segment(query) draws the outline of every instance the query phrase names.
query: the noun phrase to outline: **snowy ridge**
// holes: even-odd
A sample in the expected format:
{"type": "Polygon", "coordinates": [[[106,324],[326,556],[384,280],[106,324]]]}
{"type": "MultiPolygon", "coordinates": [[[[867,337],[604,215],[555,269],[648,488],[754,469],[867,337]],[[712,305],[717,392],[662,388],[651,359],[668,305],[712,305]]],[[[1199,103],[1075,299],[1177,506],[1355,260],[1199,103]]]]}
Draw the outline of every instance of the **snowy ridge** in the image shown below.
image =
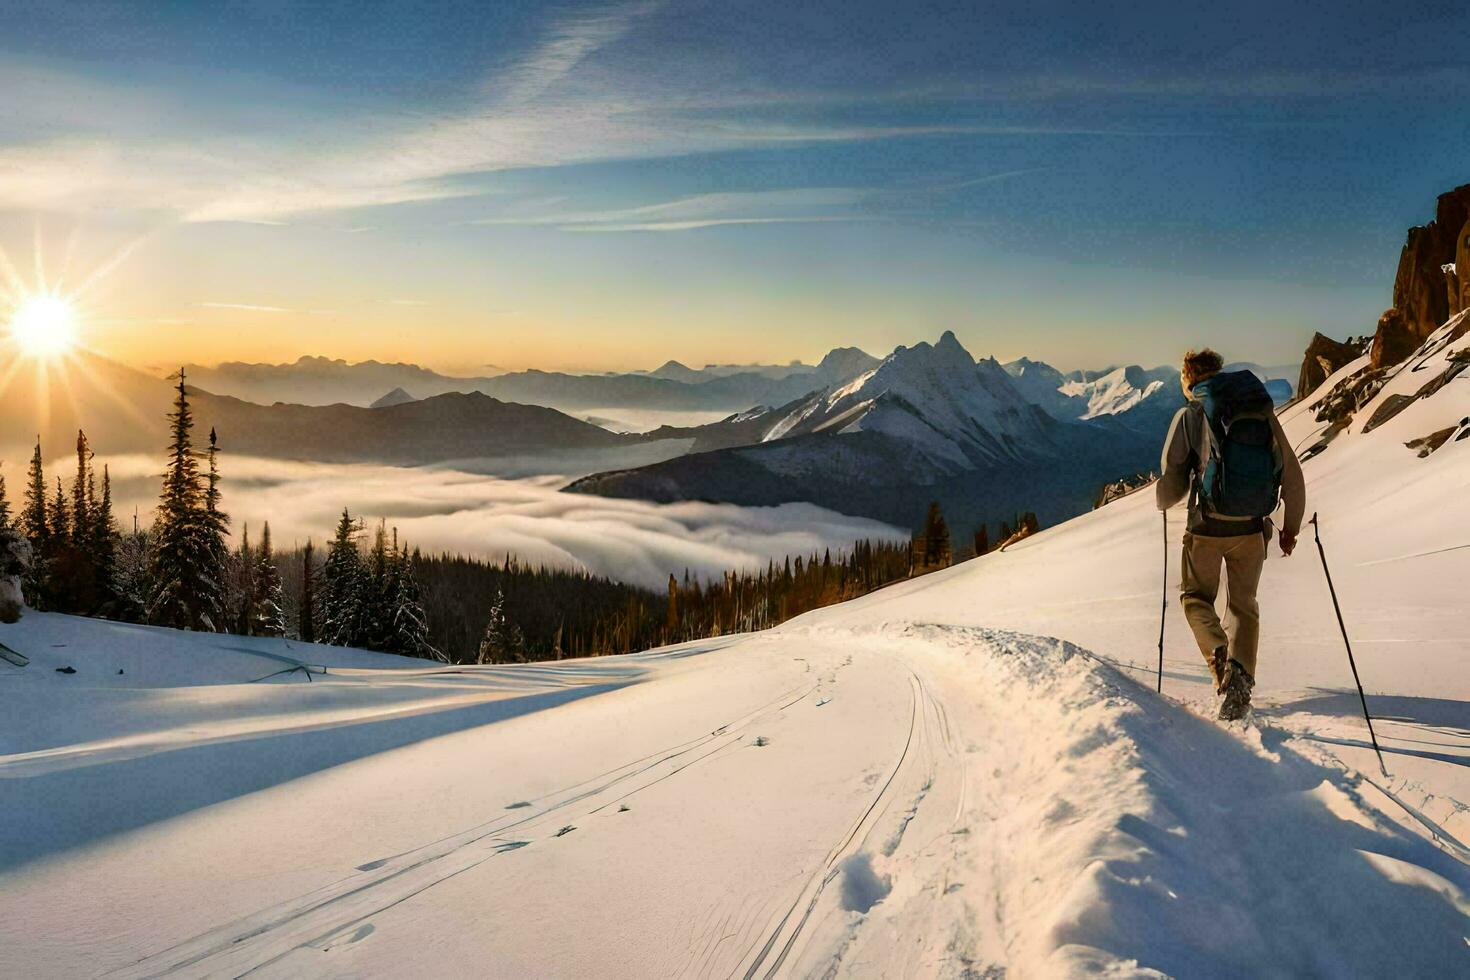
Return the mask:
{"type": "Polygon", "coordinates": [[[1091,419],[1106,415],[1115,415],[1134,409],[1143,401],[1161,392],[1165,382],[1159,379],[1151,379],[1138,368],[1117,368],[1092,381],[1069,381],[1059,389],[1062,395],[1085,402],[1086,409],[1080,417],[1084,419],[1091,419]]]}
{"type": "Polygon", "coordinates": [[[816,395],[775,424],[764,437],[768,441],[835,429],[847,433],[869,431],[899,437],[950,473],[982,461],[993,461],[1048,448],[1048,435],[1042,423],[1016,391],[1005,371],[991,359],[978,363],[948,330],[936,344],[921,343],[910,348],[900,347],[878,366],[836,389],[816,395]]]}

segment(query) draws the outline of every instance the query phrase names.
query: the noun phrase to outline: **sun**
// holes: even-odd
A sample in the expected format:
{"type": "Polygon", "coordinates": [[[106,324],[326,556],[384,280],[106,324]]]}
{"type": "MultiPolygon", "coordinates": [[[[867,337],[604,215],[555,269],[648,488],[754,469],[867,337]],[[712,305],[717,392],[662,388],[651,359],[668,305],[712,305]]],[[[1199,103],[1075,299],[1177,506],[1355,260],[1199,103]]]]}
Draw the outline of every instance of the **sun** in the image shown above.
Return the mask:
{"type": "Polygon", "coordinates": [[[71,304],[65,297],[47,294],[37,294],[25,298],[18,306],[12,316],[9,327],[10,337],[25,355],[37,358],[55,358],[70,352],[76,341],[76,316],[71,304]]]}

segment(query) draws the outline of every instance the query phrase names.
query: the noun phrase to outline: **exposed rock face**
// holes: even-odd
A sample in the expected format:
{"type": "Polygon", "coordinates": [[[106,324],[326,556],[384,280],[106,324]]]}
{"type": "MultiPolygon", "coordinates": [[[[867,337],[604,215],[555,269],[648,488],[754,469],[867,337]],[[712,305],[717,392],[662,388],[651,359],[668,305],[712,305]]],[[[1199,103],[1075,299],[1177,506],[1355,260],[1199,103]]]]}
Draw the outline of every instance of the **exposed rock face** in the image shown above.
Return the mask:
{"type": "Polygon", "coordinates": [[[1454,288],[1458,295],[1453,304],[1452,314],[1470,308],[1470,219],[1467,219],[1458,236],[1454,259],[1456,272],[1451,275],[1454,288]]]}
{"type": "Polygon", "coordinates": [[[1421,338],[1415,335],[1404,315],[1399,309],[1394,308],[1386,311],[1380,318],[1372,345],[1371,368],[1376,370],[1399,363],[1412,354],[1419,345],[1421,338]]]}
{"type": "Polygon", "coordinates": [[[1340,342],[1316,332],[1306,351],[1296,391],[1297,397],[1305,397],[1317,389],[1329,376],[1361,354],[1361,349],[1352,343],[1340,342]]]}
{"type": "MultiPolygon", "coordinates": [[[[1421,340],[1434,331],[1458,309],[1451,309],[1451,275],[1445,267],[1457,263],[1457,254],[1465,250],[1462,232],[1470,221],[1470,183],[1439,196],[1435,219],[1425,225],[1411,228],[1401,254],[1393,290],[1393,307],[1401,312],[1411,333],[1421,340]]],[[[1457,305],[1463,308],[1465,291],[1463,277],[1455,276],[1453,287],[1460,298],[1457,305]]]]}

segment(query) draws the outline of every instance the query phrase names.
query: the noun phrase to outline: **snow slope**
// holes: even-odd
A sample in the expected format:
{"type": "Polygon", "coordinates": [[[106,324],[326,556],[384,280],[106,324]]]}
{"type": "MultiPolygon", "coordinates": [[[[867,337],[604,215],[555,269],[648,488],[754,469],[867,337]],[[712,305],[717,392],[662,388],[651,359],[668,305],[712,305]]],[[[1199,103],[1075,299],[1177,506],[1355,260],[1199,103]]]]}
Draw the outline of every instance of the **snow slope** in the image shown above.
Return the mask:
{"type": "MultiPolygon", "coordinates": [[[[1373,407],[1438,375],[1449,348],[1410,362],[1305,469],[1392,778],[1377,775],[1310,538],[1291,559],[1270,558],[1263,592],[1264,640],[1255,724],[1226,728],[1211,721],[1203,667],[1170,604],[1163,699],[1152,693],[1163,540],[1149,494],[1138,494],[986,557],[751,636],[706,641],[625,658],[512,668],[448,668],[281,642],[192,636],[42,615],[0,629],[0,640],[34,655],[32,667],[0,673],[7,707],[0,740],[0,976],[1020,976],[1454,976],[1470,968],[1470,749],[1470,676],[1464,626],[1470,437],[1420,458],[1402,443],[1470,417],[1470,378],[1462,376],[1364,434],[1373,407]],[[254,678],[292,663],[323,663],[328,673],[254,678]]],[[[1322,435],[1309,402],[1284,415],[1293,441],[1306,446],[1322,435]]],[[[1171,578],[1177,575],[1178,515],[1171,515],[1171,578]]]]}

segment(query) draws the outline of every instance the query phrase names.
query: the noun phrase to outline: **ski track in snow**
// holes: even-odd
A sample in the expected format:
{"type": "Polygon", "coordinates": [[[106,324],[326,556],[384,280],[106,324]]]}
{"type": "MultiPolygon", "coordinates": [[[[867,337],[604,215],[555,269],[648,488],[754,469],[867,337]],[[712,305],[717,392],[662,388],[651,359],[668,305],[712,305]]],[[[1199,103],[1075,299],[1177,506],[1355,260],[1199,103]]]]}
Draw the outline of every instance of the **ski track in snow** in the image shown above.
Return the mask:
{"type": "MultiPolygon", "coordinates": [[[[479,819],[388,854],[364,854],[351,836],[331,840],[333,879],[292,895],[284,873],[275,900],[166,941],[168,923],[152,922],[136,956],[94,939],[87,960],[109,977],[398,975],[421,963],[426,951],[470,947],[473,957],[442,961],[445,974],[506,974],[716,977],[1078,975],[1098,970],[1125,975],[1378,975],[1396,972],[1444,975],[1470,962],[1470,876],[1465,865],[1375,807],[1369,783],[1297,752],[1292,735],[1272,723],[1224,728],[1197,716],[1211,706],[1162,700],[1096,656],[1063,641],[974,627],[903,622],[856,628],[809,618],[768,634],[641,658],[642,683],[549,708],[528,717],[573,740],[626,697],[645,707],[672,697],[691,708],[664,742],[536,793],[509,784],[486,795],[479,819]],[[620,899],[600,916],[574,917],[582,937],[556,936],[550,923],[581,888],[620,899]],[[700,888],[658,896],[682,877],[662,856],[668,847],[711,864],[700,888]],[[739,804],[753,823],[724,822],[739,804]],[[713,709],[716,727],[688,728],[713,709]]],[[[6,921],[38,929],[43,915],[83,913],[53,901],[72,857],[15,869],[0,901],[6,921]]],[[[525,749],[513,720],[441,736],[414,748],[436,759],[472,740],[475,752],[525,749]]],[[[400,766],[401,748],[359,761],[355,792],[371,793],[400,766]]],[[[64,975],[60,959],[28,961],[12,934],[0,961],[7,974],[64,975]]],[[[203,811],[140,833],[172,842],[204,830],[203,811]]],[[[158,852],[134,833],[98,842],[122,861],[158,852]]],[[[289,784],[252,794],[284,818],[300,805],[289,784]]],[[[292,857],[261,858],[283,871],[292,857]]]]}

